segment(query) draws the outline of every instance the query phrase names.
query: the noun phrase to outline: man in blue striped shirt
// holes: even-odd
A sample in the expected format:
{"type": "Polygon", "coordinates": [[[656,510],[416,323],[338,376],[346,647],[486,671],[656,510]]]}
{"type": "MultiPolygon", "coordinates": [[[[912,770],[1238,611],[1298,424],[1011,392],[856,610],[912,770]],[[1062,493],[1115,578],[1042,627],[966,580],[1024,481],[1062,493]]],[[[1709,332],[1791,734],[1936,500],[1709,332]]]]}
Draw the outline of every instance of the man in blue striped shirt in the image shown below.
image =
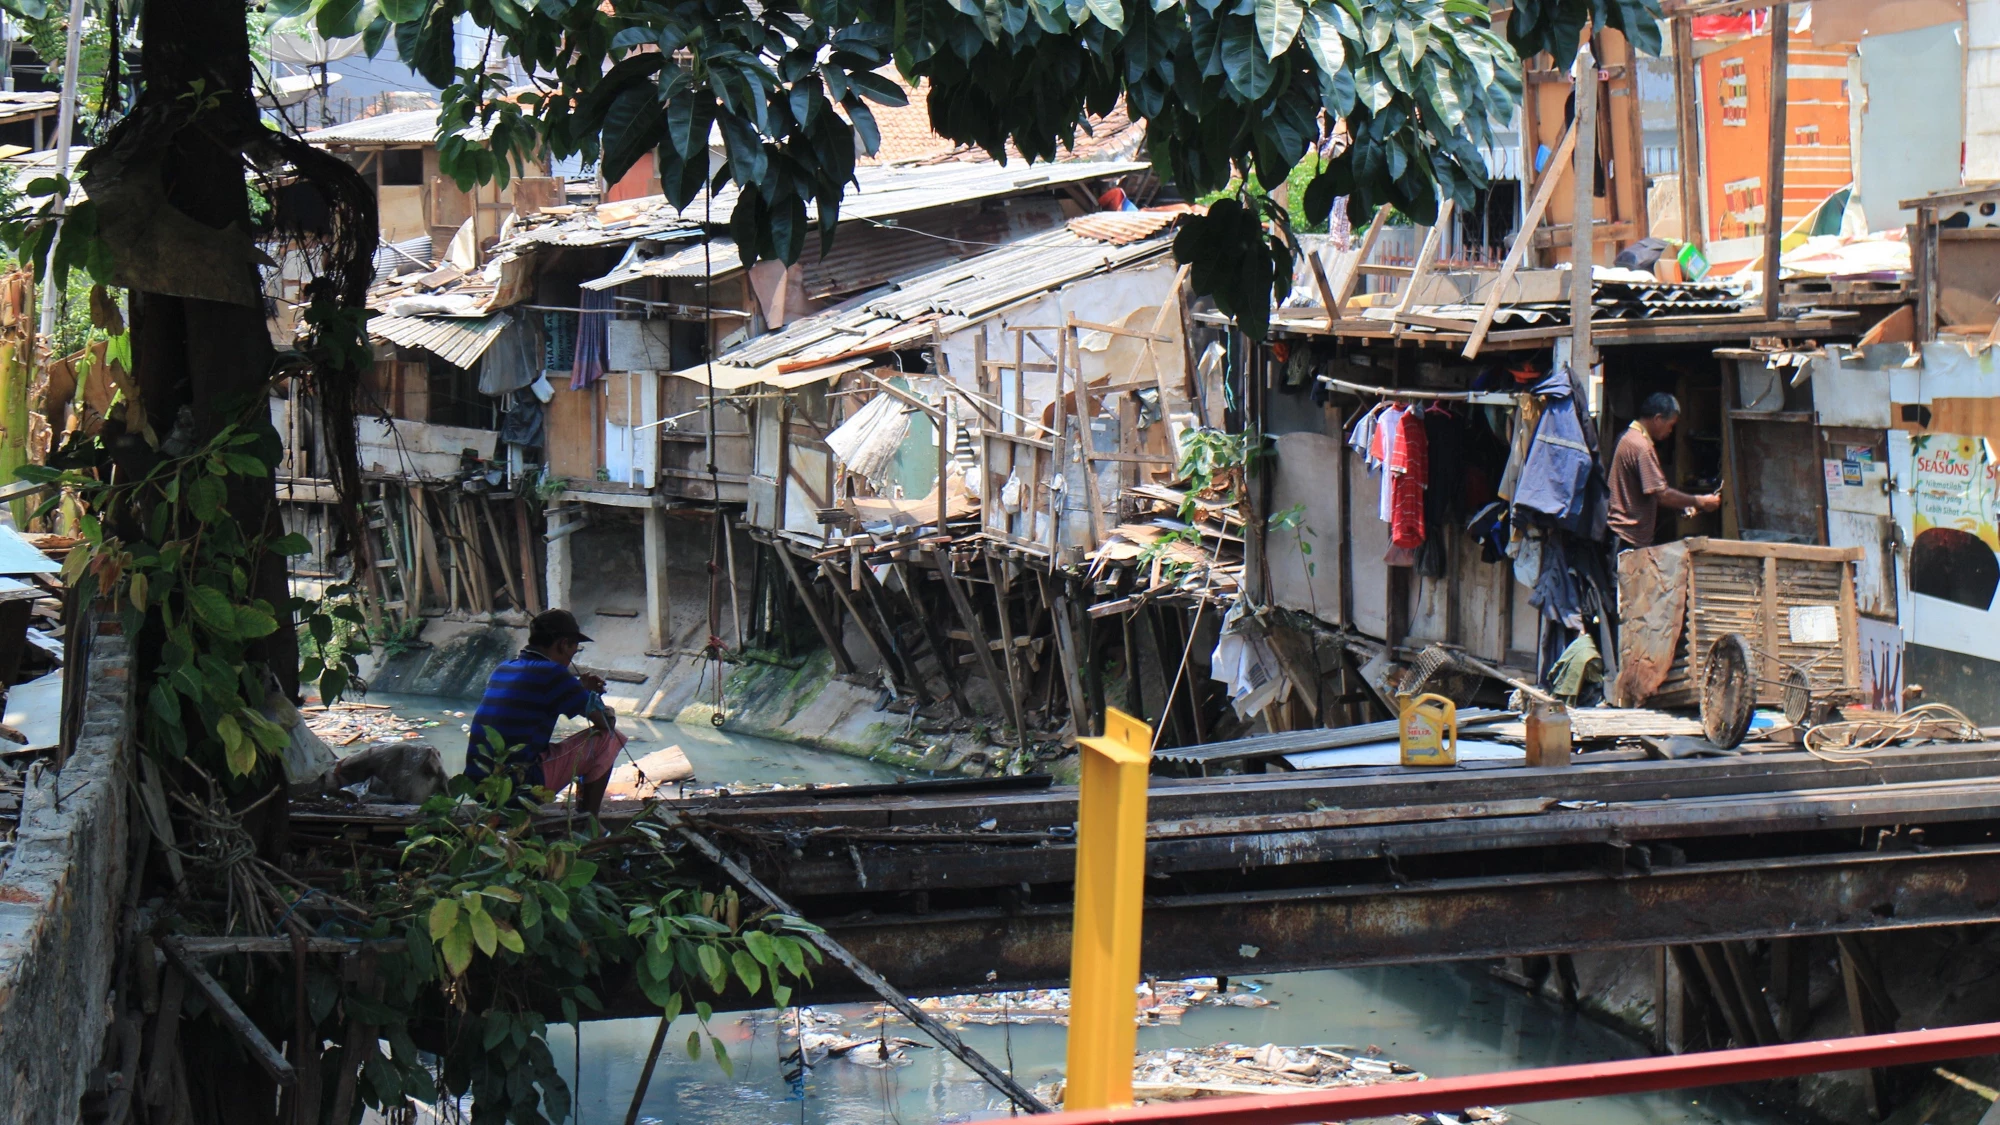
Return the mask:
{"type": "Polygon", "coordinates": [[[471,723],[465,773],[476,780],[498,771],[514,771],[522,784],[543,784],[539,762],[548,752],[557,717],[584,715],[592,694],[604,691],[604,680],[595,674],[575,675],[569,668],[582,644],[592,639],[581,633],[573,613],[556,608],[537,615],[531,622],[528,644],[516,657],[495,668],[471,723]],[[496,740],[507,749],[497,755],[492,746],[496,740]]]}

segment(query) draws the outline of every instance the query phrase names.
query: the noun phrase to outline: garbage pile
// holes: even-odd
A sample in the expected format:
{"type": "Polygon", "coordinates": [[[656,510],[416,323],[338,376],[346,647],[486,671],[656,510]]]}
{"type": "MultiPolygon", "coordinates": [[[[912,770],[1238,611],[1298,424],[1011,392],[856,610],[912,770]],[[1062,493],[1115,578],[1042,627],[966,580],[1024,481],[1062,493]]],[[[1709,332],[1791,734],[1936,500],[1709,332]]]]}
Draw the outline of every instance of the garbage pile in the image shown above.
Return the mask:
{"type": "MultiPolygon", "coordinates": [[[[1069,997],[1067,988],[969,994],[918,999],[917,1005],[949,1025],[1049,1024],[1067,1026],[1069,997]]],[[[1148,981],[1137,986],[1139,1024],[1146,1026],[1177,1026],[1188,1009],[1197,1006],[1256,1008],[1275,1006],[1275,1002],[1259,995],[1260,987],[1252,982],[1230,981],[1223,985],[1213,976],[1175,981],[1148,981]]]]}
{"type": "Polygon", "coordinates": [[[420,738],[424,730],[441,726],[441,721],[405,717],[385,704],[343,701],[329,707],[307,707],[300,710],[309,728],[330,746],[347,746],[363,742],[369,743],[420,738]]]}

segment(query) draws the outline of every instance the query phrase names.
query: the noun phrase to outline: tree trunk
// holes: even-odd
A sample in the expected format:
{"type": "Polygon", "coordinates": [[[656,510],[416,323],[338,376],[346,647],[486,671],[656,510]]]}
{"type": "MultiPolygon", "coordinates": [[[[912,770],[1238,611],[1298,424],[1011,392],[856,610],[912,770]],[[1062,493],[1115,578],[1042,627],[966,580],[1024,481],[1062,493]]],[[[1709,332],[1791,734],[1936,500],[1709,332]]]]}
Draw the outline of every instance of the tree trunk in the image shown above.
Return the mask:
{"type": "MultiPolygon", "coordinates": [[[[177,0],[144,6],[142,18],[144,92],[134,114],[166,106],[174,123],[163,175],[167,203],[199,223],[218,230],[250,227],[251,219],[240,138],[262,127],[254,97],[245,5],[239,0],[177,0]]],[[[198,444],[265,401],[275,356],[262,307],[133,289],[129,297],[134,374],[155,434],[169,435],[185,410],[198,444]]],[[[272,477],[231,476],[227,510],[238,525],[282,534],[272,477]]],[[[293,699],[298,697],[296,632],[283,626],[251,652],[267,663],[280,690],[293,699]]],[[[288,583],[284,559],[267,553],[260,560],[253,588],[288,624],[288,583]]],[[[268,451],[275,454],[282,445],[265,409],[250,416],[268,451]]]]}

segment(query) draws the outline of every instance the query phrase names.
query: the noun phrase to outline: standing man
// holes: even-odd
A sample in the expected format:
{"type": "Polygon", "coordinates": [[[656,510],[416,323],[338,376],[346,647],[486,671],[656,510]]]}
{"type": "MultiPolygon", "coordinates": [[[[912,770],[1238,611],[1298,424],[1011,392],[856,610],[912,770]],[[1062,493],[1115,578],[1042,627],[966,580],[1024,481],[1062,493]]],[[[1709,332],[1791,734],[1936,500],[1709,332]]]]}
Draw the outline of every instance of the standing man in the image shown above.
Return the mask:
{"type": "MultiPolygon", "coordinates": [[[[571,777],[545,778],[542,764],[550,756],[552,731],[559,716],[581,716],[591,710],[592,697],[605,689],[603,678],[593,674],[575,675],[570,668],[583,643],[590,641],[569,611],[554,608],[532,618],[527,646],[515,657],[494,670],[470,725],[465,774],[476,780],[497,772],[513,772],[519,785],[544,785],[557,790],[568,784],[571,777]],[[495,741],[507,749],[496,754],[495,741]]],[[[602,771],[584,767],[577,797],[586,811],[595,812],[608,781],[610,762],[608,756],[602,771]]]]}
{"type": "Polygon", "coordinates": [[[1681,413],[1677,402],[1671,394],[1653,393],[1642,402],[1639,418],[1628,427],[1616,446],[1610,469],[1608,525],[1617,537],[1619,550],[1653,546],[1659,509],[1662,503],[1687,513],[1716,511],[1720,504],[1719,494],[1692,495],[1670,488],[1660,463],[1656,445],[1671,433],[1681,413]]]}

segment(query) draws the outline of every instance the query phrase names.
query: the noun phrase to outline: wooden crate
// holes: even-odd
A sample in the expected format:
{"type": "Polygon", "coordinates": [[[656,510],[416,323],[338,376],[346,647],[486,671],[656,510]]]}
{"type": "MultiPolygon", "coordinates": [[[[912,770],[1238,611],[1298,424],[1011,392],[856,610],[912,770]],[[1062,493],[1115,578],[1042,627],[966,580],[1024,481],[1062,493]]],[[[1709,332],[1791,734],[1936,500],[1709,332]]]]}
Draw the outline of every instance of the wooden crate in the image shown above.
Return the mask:
{"type": "Polygon", "coordinates": [[[1863,549],[1696,538],[1674,545],[1686,549],[1686,599],[1672,664],[1664,681],[1644,700],[1651,707],[1689,707],[1698,705],[1703,665],[1710,647],[1725,633],[1741,633],[1761,656],[1757,706],[1782,707],[1788,667],[1806,667],[1814,698],[1844,697],[1858,689],[1860,675],[1853,565],[1863,557],[1863,549]],[[1838,636],[1828,641],[1804,640],[1794,634],[1794,610],[1831,609],[1838,636]]]}

